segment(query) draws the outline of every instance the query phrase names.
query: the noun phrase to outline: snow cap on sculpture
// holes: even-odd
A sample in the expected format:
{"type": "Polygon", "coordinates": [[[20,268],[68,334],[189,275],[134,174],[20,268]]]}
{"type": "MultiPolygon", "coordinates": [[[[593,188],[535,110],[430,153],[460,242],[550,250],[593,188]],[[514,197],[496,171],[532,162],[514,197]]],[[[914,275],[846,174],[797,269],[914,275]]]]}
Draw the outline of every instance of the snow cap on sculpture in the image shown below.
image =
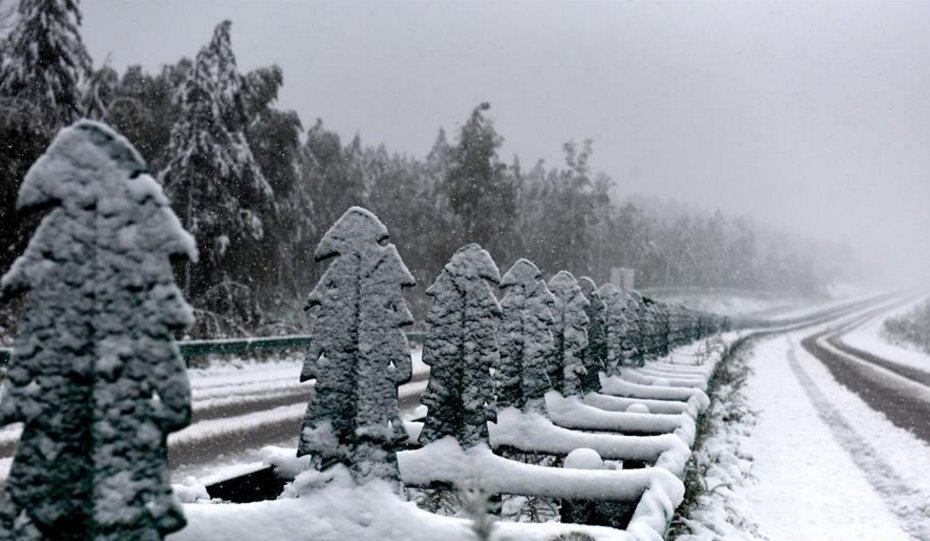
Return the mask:
{"type": "Polygon", "coordinates": [[[359,207],[352,207],[325,233],[314,254],[315,260],[321,261],[331,257],[362,248],[367,245],[380,243],[389,237],[387,228],[375,215],[366,209],[359,207]]]}
{"type": "Polygon", "coordinates": [[[470,279],[480,278],[498,285],[501,281],[499,270],[489,253],[476,243],[472,243],[461,248],[455,252],[448,263],[444,267],[452,276],[470,279]]]}
{"type": "Polygon", "coordinates": [[[500,288],[517,285],[525,285],[533,282],[541,278],[541,273],[534,263],[522,258],[513,265],[503,277],[500,282],[500,288]]]}

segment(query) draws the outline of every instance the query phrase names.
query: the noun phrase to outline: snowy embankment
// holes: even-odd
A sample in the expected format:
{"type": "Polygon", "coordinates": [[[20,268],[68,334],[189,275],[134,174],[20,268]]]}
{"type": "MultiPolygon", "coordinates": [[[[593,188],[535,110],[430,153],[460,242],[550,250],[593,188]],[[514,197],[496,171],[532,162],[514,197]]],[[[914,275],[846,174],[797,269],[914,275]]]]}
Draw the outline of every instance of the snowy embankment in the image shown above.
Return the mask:
{"type": "MultiPolygon", "coordinates": [[[[784,539],[879,539],[883,541],[930,540],[930,447],[909,432],[899,428],[834,379],[828,369],[800,345],[802,339],[837,325],[836,321],[758,341],[751,351],[734,356],[721,375],[728,381],[718,389],[708,415],[710,428],[694,458],[702,477],[703,491],[675,528],[677,541],[784,539]]],[[[854,322],[869,310],[865,310],[843,317],[840,322],[854,322]]]]}
{"type": "Polygon", "coordinates": [[[909,312],[921,304],[928,302],[929,298],[924,296],[890,311],[880,314],[853,328],[840,338],[842,342],[852,347],[905,366],[930,371],[930,354],[907,346],[891,343],[883,333],[883,326],[887,319],[900,316],[909,312]]]}
{"type": "MultiPolygon", "coordinates": [[[[460,486],[479,483],[487,493],[519,494],[563,498],[638,502],[628,531],[568,524],[495,523],[491,539],[551,539],[565,532],[584,532],[599,540],[659,540],[683,497],[685,469],[695,432],[695,423],[708,401],[703,389],[729,344],[736,340],[741,333],[728,333],[682,348],[636,372],[636,383],[614,377],[604,379],[605,391],[621,395],[631,390],[636,397],[592,393],[580,400],[563,398],[551,392],[546,401],[552,419],[511,409],[501,410],[496,423],[489,423],[493,447],[564,456],[580,449],[594,449],[602,460],[646,462],[647,468],[618,471],[619,461],[608,467],[596,460],[602,469],[569,469],[545,467],[511,461],[480,447],[465,452],[452,440],[440,440],[421,449],[398,453],[398,460],[405,485],[426,487],[438,481],[460,486]],[[594,425],[599,432],[575,431],[562,425],[594,425]],[[634,436],[619,434],[623,430],[648,430],[656,435],[634,436]],[[678,402],[663,400],[673,396],[678,402]]],[[[277,473],[294,479],[280,500],[246,504],[198,502],[184,505],[190,526],[171,537],[172,541],[225,539],[233,535],[243,541],[254,539],[377,540],[473,540],[476,521],[466,518],[445,518],[421,510],[394,495],[387,485],[374,484],[355,489],[338,474],[322,474],[306,469],[306,461],[294,460],[294,450],[266,450],[266,459],[277,468],[277,473]]],[[[421,426],[409,422],[408,429],[417,431],[421,426]]]]}

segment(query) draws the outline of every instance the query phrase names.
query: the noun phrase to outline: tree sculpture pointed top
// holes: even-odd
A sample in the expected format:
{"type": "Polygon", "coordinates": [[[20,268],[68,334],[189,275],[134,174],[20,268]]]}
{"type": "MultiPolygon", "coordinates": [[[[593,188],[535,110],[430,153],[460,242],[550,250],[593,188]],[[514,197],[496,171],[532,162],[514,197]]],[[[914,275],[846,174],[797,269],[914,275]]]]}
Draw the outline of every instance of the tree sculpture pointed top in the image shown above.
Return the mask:
{"type": "Polygon", "coordinates": [[[487,422],[497,420],[491,369],[497,364],[499,358],[496,334],[501,310],[488,282],[496,284],[501,280],[496,265],[490,255],[477,244],[470,244],[456,252],[445,266],[443,271],[427,292],[434,300],[427,318],[430,329],[424,344],[423,362],[431,367],[429,386],[420,401],[430,409],[419,442],[426,444],[448,436],[454,437],[465,448],[488,442],[487,422]]]}
{"type": "Polygon", "coordinates": [[[352,207],[333,225],[320,242],[315,252],[314,256],[317,261],[321,261],[333,256],[349,253],[359,250],[364,250],[366,246],[380,243],[389,237],[387,229],[373,213],[361,207],[352,207]]]}
{"type": "Polygon", "coordinates": [[[407,340],[400,327],[414,323],[403,297],[403,289],[416,283],[392,244],[382,245],[388,231],[375,215],[362,208],[354,207],[348,210],[324,236],[315,253],[318,261],[334,258],[307,300],[307,307],[320,306],[301,379],[316,378],[315,392],[309,402],[299,440],[298,456],[311,455],[316,466],[324,469],[340,463],[349,467],[358,483],[381,478],[399,484],[395,450],[408,438],[399,414],[397,386],[410,380],[412,368],[407,340]]]}
{"type": "Polygon", "coordinates": [[[500,369],[496,372],[499,407],[517,407],[524,411],[545,412],[544,395],[551,387],[547,371],[550,353],[554,344],[549,327],[552,321],[551,307],[555,300],[540,277],[541,273],[534,264],[524,259],[519,259],[501,280],[501,286],[507,289],[501,302],[502,320],[498,338],[500,349],[500,369]]]}
{"type": "Polygon", "coordinates": [[[549,280],[548,287],[554,296],[555,302],[552,308],[553,322],[551,329],[554,341],[549,370],[549,375],[553,388],[564,395],[579,395],[583,393],[582,381],[587,371],[583,362],[583,354],[588,344],[588,331],[589,319],[585,312],[589,304],[578,283],[572,274],[566,271],[560,271],[549,280]]]}
{"type": "Polygon", "coordinates": [[[588,277],[581,277],[578,281],[579,287],[589,303],[585,308],[585,312],[589,319],[588,330],[588,343],[582,355],[583,363],[586,372],[582,379],[582,385],[583,393],[596,392],[600,390],[599,373],[606,368],[607,347],[605,334],[606,320],[605,306],[592,279],[588,277]]]}
{"type": "Polygon", "coordinates": [[[26,307],[0,400],[0,423],[23,422],[23,431],[0,507],[0,539],[159,539],[186,524],[170,487],[166,445],[166,434],[188,425],[191,416],[190,390],[185,367],[171,333],[190,325],[193,316],[174,282],[171,257],[196,257],[193,240],[182,228],[158,185],[146,172],[146,165],[127,141],[101,124],[84,120],[60,132],[43,157],[29,170],[19,195],[19,207],[51,206],[27,248],[1,282],[4,297],[28,291],[26,307]]]}

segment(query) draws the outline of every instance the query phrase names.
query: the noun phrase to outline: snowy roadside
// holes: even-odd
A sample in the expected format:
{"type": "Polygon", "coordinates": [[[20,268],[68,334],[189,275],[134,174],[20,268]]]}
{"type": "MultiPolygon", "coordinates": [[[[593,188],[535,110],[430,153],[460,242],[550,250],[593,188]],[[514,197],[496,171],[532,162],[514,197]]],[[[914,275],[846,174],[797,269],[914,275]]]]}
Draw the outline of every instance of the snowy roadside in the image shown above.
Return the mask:
{"type": "Polygon", "coordinates": [[[891,311],[884,313],[853,329],[841,337],[842,341],[850,346],[902,365],[925,370],[930,370],[930,354],[918,350],[907,346],[890,343],[883,334],[884,323],[888,318],[896,317],[911,311],[917,306],[928,301],[928,296],[921,296],[916,300],[903,305],[891,311]]]}
{"type": "MultiPolygon", "coordinates": [[[[930,447],[867,406],[860,398],[838,383],[821,363],[799,346],[801,339],[836,324],[832,322],[785,335],[757,340],[752,351],[733,357],[723,372],[737,375],[734,386],[719,385],[709,417],[718,417],[695,454],[695,461],[705,473],[705,490],[680,521],[679,541],[723,539],[879,539],[883,541],[930,540],[930,447]],[[723,417],[715,409],[727,412],[723,417]]],[[[845,317],[844,322],[860,317],[861,313],[845,317]]]]}

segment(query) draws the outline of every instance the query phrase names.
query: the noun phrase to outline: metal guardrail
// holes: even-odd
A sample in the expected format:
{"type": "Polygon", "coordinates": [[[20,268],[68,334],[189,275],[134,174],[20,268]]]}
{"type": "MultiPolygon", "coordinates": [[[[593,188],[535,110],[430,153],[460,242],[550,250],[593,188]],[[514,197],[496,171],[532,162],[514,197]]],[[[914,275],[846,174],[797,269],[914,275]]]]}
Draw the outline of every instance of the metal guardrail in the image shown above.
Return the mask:
{"type": "MultiPolygon", "coordinates": [[[[205,355],[216,354],[244,354],[267,351],[281,351],[308,347],[313,339],[308,335],[290,335],[290,336],[245,338],[210,340],[192,340],[180,341],[179,345],[182,356],[187,360],[205,355]]],[[[9,362],[13,352],[13,348],[0,348],[0,367],[6,366],[9,362]]],[[[406,334],[409,341],[421,345],[425,339],[426,332],[410,332],[406,334]]]]}

